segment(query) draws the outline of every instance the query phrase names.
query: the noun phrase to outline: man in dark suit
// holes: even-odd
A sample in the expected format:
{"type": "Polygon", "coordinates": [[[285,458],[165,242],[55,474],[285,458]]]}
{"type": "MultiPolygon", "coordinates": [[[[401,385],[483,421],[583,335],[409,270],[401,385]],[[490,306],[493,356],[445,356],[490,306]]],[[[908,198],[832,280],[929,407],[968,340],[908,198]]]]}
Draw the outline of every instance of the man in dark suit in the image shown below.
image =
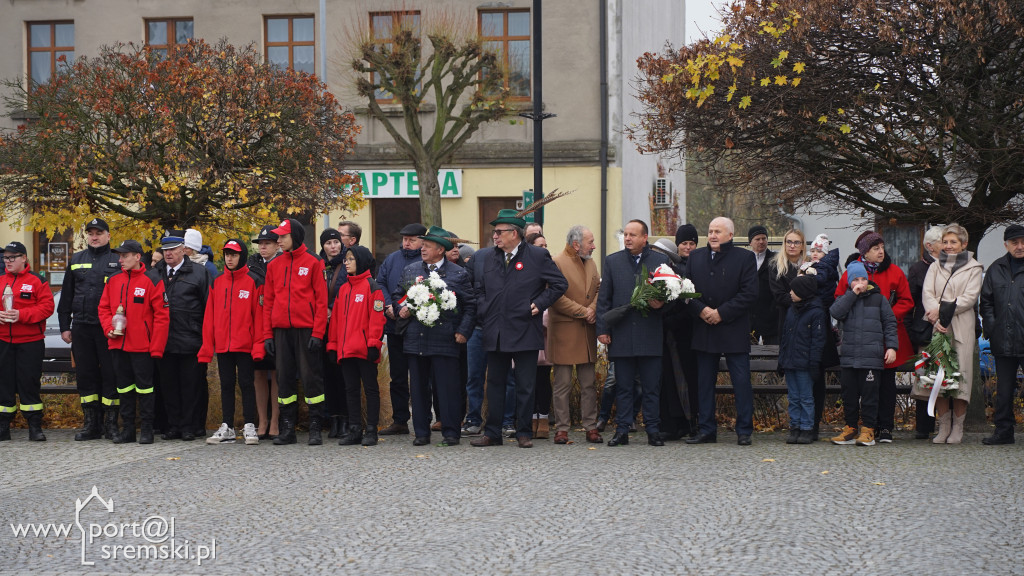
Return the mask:
{"type": "Polygon", "coordinates": [[[758,297],[750,312],[751,329],[755,338],[767,345],[779,343],[778,309],[769,285],[769,276],[776,253],[768,248],[768,237],[767,229],[761,225],[755,225],[749,229],[748,234],[749,248],[755,254],[758,285],[758,297]]]}
{"type": "Polygon", "coordinates": [[[514,363],[516,403],[516,437],[520,448],[532,448],[532,416],[535,399],[535,386],[538,351],[545,347],[541,314],[567,290],[568,283],[555,264],[547,250],[523,242],[525,221],[515,210],[503,209],[490,224],[494,227],[492,234],[495,248],[476,251],[474,259],[486,259],[482,264],[482,275],[473,277],[473,288],[477,298],[477,311],[483,327],[483,344],[487,354],[487,378],[486,393],[488,408],[484,435],[470,443],[475,447],[501,445],[501,427],[505,401],[505,383],[510,366],[514,363]]]}
{"type": "Polygon", "coordinates": [[[715,417],[715,386],[720,358],[724,353],[734,390],[737,416],[736,429],[739,445],[750,445],[753,428],[753,394],[750,379],[750,329],[749,312],[758,295],[756,260],[752,252],[733,246],[734,224],[729,218],[717,217],[709,225],[708,246],[692,251],[689,261],[689,277],[702,297],[693,299],[689,303],[690,312],[700,320],[694,322],[692,347],[697,351],[698,367],[699,435],[685,441],[690,444],[713,443],[717,438],[717,425],[715,417]]]}
{"type": "Polygon", "coordinates": [[[632,309],[610,325],[604,314],[613,308],[629,305],[635,287],[644,267],[651,273],[660,265],[669,263],[668,257],[651,249],[647,242],[649,229],[642,220],[631,220],[623,229],[625,249],[607,256],[603,267],[597,307],[597,339],[608,347],[609,361],[614,362],[618,382],[616,398],[617,412],[615,433],[608,446],[628,445],[628,432],[634,421],[633,390],[632,384],[639,375],[642,391],[641,399],[645,426],[648,436],[648,445],[665,446],[659,432],[660,418],[659,399],[663,342],[662,309],[665,303],[655,300],[649,301],[651,309],[645,318],[637,309],[632,309]]]}
{"type": "Polygon", "coordinates": [[[470,276],[466,269],[446,260],[446,252],[454,247],[448,232],[438,226],[433,226],[418,238],[423,241],[420,250],[422,260],[406,266],[392,298],[400,318],[408,319],[403,345],[411,375],[412,418],[415,433],[414,446],[422,446],[430,443],[431,427],[431,380],[437,388],[437,398],[444,446],[459,445],[463,415],[462,398],[464,387],[460,372],[460,345],[465,344],[475,325],[475,308],[470,276]],[[456,310],[443,312],[432,327],[420,322],[405,304],[405,291],[421,276],[426,282],[432,272],[436,272],[447,288],[455,293],[457,300],[456,310]]]}

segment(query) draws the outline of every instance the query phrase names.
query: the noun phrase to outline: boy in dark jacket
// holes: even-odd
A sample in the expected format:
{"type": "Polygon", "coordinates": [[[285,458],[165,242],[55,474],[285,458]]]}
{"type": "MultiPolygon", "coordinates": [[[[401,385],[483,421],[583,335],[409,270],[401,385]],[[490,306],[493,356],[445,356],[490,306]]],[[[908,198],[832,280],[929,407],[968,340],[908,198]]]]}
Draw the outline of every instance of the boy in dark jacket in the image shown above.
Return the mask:
{"type": "Polygon", "coordinates": [[[262,310],[260,303],[262,292],[262,281],[258,275],[250,271],[247,265],[247,250],[242,240],[230,239],[223,246],[224,272],[214,280],[207,303],[203,325],[203,343],[198,355],[199,363],[209,363],[216,351],[220,378],[223,422],[215,433],[205,441],[209,444],[235,443],[236,437],[234,427],[236,377],[241,391],[244,421],[243,434],[246,445],[258,445],[258,436],[255,424],[257,416],[254,380],[254,361],[262,359],[265,353],[262,338],[262,310]]]}
{"type": "Polygon", "coordinates": [[[339,441],[339,445],[355,445],[372,446],[377,444],[380,401],[377,374],[385,322],[383,293],[372,276],[374,264],[373,256],[367,248],[356,245],[346,249],[344,261],[348,277],[347,282],[340,287],[332,309],[331,331],[328,335],[327,351],[335,352],[344,377],[347,396],[348,418],[348,430],[339,441]],[[364,434],[361,418],[360,380],[366,397],[366,430],[364,434]]]}
{"type": "Polygon", "coordinates": [[[789,444],[811,444],[814,440],[814,411],[813,376],[819,369],[829,324],[827,315],[817,294],[817,281],[814,275],[800,274],[790,284],[790,296],[793,303],[788,309],[781,338],[779,357],[779,367],[785,370],[788,393],[790,424],[790,434],[786,441],[789,444]]]}
{"type": "Polygon", "coordinates": [[[894,362],[898,348],[897,321],[887,298],[880,293],[876,285],[868,281],[867,270],[861,262],[855,260],[847,268],[847,276],[850,280],[850,290],[838,297],[830,309],[831,316],[843,323],[843,338],[841,352],[841,384],[844,410],[845,426],[842,432],[830,440],[835,444],[854,444],[868,446],[875,445],[874,435],[877,417],[879,383],[884,365],[894,362]],[[859,417],[863,417],[864,428],[858,433],[859,417]]]}

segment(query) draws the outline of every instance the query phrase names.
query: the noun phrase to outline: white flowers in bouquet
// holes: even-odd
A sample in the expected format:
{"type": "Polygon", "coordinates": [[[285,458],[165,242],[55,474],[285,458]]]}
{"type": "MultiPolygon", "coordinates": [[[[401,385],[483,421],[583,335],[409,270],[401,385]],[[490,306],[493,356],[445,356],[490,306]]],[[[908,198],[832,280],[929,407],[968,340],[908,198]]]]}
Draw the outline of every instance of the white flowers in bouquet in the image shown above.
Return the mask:
{"type": "Polygon", "coordinates": [[[404,304],[415,313],[416,319],[425,326],[433,327],[439,319],[442,311],[455,311],[457,306],[457,298],[455,293],[447,288],[447,284],[440,277],[436,270],[426,278],[420,276],[415,279],[414,283],[407,287],[404,304]]]}

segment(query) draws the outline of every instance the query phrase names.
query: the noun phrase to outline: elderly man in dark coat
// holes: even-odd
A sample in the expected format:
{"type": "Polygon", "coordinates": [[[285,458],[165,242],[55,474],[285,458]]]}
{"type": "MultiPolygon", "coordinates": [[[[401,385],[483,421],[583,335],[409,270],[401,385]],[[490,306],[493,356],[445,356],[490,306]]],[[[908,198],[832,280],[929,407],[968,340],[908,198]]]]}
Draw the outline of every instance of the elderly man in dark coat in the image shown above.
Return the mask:
{"type": "Polygon", "coordinates": [[[628,433],[634,418],[633,389],[631,385],[639,375],[642,391],[641,401],[649,445],[665,446],[659,434],[659,399],[663,342],[662,312],[663,302],[650,301],[651,309],[645,318],[638,310],[631,309],[622,317],[610,323],[605,314],[611,309],[629,305],[634,288],[644,266],[650,274],[660,265],[669,263],[668,257],[647,245],[648,231],[647,224],[640,220],[631,220],[623,229],[625,249],[607,256],[603,268],[597,308],[597,332],[599,341],[608,346],[609,360],[614,362],[618,382],[616,400],[617,406],[616,431],[608,446],[628,445],[628,433]]]}
{"type": "Polygon", "coordinates": [[[484,348],[487,353],[487,380],[486,393],[488,408],[484,435],[470,443],[474,446],[493,446],[502,444],[501,427],[504,410],[507,373],[514,361],[516,405],[516,436],[520,448],[532,448],[532,415],[535,399],[535,384],[538,353],[544,346],[542,315],[567,289],[568,283],[553,261],[547,250],[523,242],[525,221],[515,210],[503,209],[491,223],[495,248],[476,251],[474,259],[482,259],[482,275],[473,277],[473,289],[477,299],[477,313],[482,322],[484,348]]]}
{"type": "Polygon", "coordinates": [[[763,344],[779,344],[779,323],[778,310],[769,285],[769,276],[776,253],[768,248],[768,231],[763,225],[754,225],[748,232],[749,248],[755,254],[758,282],[758,297],[750,312],[751,329],[755,338],[760,339],[763,344]]]}
{"type": "Polygon", "coordinates": [[[717,438],[717,425],[715,417],[715,388],[720,358],[724,353],[735,395],[737,441],[739,445],[750,445],[753,428],[753,395],[750,378],[750,329],[749,312],[758,295],[756,260],[752,252],[733,246],[734,224],[729,218],[717,217],[709,225],[708,246],[692,251],[689,261],[689,277],[702,297],[690,300],[690,312],[700,320],[694,322],[692,347],[697,351],[698,367],[699,433],[696,437],[687,439],[687,444],[714,443],[717,438]]]}
{"type": "Polygon", "coordinates": [[[446,252],[454,247],[448,232],[438,226],[433,226],[420,237],[422,261],[407,265],[392,299],[400,317],[409,320],[405,335],[404,348],[411,372],[412,417],[415,434],[414,446],[422,446],[430,443],[431,427],[431,380],[436,386],[443,440],[442,445],[449,446],[459,444],[462,420],[462,399],[463,381],[460,375],[460,345],[466,343],[475,326],[475,309],[470,276],[466,269],[447,260],[446,252]],[[456,310],[443,312],[432,327],[420,322],[405,304],[405,291],[421,276],[426,282],[434,271],[450,290],[456,294],[456,310]]]}
{"type": "Polygon", "coordinates": [[[995,397],[994,433],[981,441],[986,445],[1014,444],[1014,422],[1013,403],[1016,396],[1018,368],[1024,367],[1024,226],[1012,224],[1004,232],[1004,243],[1007,253],[992,263],[984,279],[980,299],[980,307],[985,335],[990,339],[997,377],[997,393],[995,397]]]}

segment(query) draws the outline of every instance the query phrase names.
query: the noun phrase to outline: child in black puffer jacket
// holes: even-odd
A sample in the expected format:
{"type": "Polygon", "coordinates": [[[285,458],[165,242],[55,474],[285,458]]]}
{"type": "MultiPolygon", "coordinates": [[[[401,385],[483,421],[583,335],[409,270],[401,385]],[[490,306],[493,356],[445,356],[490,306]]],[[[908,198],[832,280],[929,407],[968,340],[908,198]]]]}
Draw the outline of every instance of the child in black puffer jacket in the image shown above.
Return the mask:
{"type": "Polygon", "coordinates": [[[785,373],[788,393],[790,424],[790,434],[786,441],[790,444],[811,444],[814,440],[814,416],[813,377],[819,370],[827,332],[830,326],[827,314],[817,294],[817,280],[814,275],[799,274],[790,284],[790,296],[793,302],[787,313],[781,337],[778,365],[785,373]]]}

